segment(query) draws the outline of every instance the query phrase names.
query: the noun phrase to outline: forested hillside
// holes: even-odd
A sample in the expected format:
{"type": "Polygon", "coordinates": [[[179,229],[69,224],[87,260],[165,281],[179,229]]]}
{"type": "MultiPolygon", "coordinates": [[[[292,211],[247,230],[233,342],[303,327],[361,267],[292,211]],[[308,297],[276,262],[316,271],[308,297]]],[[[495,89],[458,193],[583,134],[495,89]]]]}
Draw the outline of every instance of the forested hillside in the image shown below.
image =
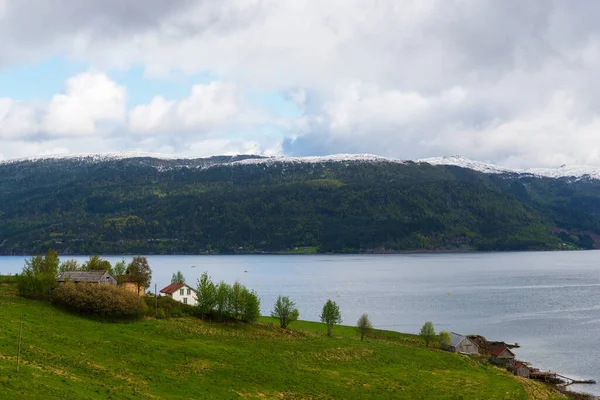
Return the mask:
{"type": "Polygon", "coordinates": [[[257,157],[241,156],[190,160],[169,160],[146,157],[102,159],[90,158],[43,159],[0,164],[0,254],[32,254],[52,248],[62,253],[232,253],[293,251],[308,248],[323,252],[351,252],[424,250],[505,250],[593,248],[600,229],[600,181],[589,179],[548,178],[517,174],[487,174],[460,167],[380,160],[342,159],[305,162],[237,161],[257,157]]]}

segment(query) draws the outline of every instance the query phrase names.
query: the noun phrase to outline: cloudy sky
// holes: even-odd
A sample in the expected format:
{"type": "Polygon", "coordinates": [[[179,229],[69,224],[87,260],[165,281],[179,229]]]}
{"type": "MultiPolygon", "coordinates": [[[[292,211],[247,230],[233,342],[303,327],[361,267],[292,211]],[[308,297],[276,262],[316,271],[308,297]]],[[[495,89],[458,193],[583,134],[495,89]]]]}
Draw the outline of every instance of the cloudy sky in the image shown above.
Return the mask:
{"type": "Polygon", "coordinates": [[[512,167],[555,166],[563,164],[600,164],[600,18],[600,2],[593,0],[422,0],[416,1],[394,0],[177,0],[0,0],[0,159],[49,154],[130,151],[154,152],[196,156],[221,154],[318,155],[341,153],[368,153],[401,158],[459,155],[512,167]]]}

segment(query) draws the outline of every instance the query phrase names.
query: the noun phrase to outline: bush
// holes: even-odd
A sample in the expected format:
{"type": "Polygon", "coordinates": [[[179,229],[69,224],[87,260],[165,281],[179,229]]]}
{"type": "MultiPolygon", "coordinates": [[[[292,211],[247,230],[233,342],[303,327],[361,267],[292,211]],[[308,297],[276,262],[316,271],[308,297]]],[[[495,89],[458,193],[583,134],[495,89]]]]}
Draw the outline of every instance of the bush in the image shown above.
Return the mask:
{"type": "Polygon", "coordinates": [[[279,296],[275,304],[274,309],[271,313],[272,318],[278,318],[280,323],[280,328],[287,329],[288,325],[293,322],[298,320],[299,316],[299,312],[295,305],[295,303],[286,296],[279,296]]]}
{"type": "MultiPolygon", "coordinates": [[[[177,301],[167,296],[159,296],[157,299],[157,318],[166,318],[188,316],[198,316],[199,314],[197,308],[191,305],[187,305],[177,301]]],[[[146,315],[151,316],[155,316],[155,298],[152,296],[146,296],[143,298],[147,307],[146,315]]]]}
{"type": "Polygon", "coordinates": [[[57,305],[71,311],[77,312],[83,315],[96,316],[107,319],[133,319],[140,318],[146,312],[147,307],[143,300],[138,295],[125,290],[119,287],[108,285],[104,285],[67,282],[58,286],[52,293],[52,301],[57,305]]]}

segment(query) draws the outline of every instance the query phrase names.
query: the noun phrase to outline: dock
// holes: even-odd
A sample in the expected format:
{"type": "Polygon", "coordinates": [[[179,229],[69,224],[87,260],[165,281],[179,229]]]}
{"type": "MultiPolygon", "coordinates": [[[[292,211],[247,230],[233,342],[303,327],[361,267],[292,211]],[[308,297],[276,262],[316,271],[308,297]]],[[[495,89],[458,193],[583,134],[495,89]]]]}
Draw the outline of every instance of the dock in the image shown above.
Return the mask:
{"type": "Polygon", "coordinates": [[[573,379],[555,372],[547,371],[541,371],[533,369],[530,374],[530,378],[560,385],[565,387],[574,384],[596,384],[596,381],[592,379],[584,380],[573,379]]]}

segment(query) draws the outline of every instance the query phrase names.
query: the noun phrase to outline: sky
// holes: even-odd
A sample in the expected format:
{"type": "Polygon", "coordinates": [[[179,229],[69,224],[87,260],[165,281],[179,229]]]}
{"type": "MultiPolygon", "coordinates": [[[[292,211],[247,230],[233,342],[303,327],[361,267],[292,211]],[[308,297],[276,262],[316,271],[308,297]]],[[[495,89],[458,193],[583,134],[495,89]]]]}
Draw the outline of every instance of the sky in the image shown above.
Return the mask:
{"type": "Polygon", "coordinates": [[[554,167],[564,164],[600,165],[600,15],[600,2],[593,0],[416,0],[289,0],[0,0],[0,160],[41,155],[135,151],[198,157],[214,155],[251,154],[286,156],[308,156],[344,153],[367,153],[406,159],[456,155],[511,167],[554,167]]]}

